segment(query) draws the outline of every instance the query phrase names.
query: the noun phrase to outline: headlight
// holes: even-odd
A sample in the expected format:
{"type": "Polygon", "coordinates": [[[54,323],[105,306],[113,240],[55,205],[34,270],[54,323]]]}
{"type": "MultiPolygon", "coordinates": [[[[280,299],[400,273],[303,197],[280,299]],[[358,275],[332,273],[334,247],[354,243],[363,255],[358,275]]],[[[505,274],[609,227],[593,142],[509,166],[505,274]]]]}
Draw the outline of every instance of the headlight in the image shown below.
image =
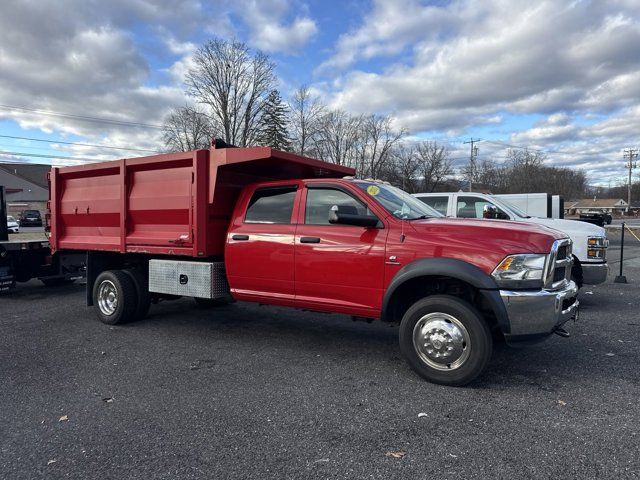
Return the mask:
{"type": "Polygon", "coordinates": [[[498,285],[503,288],[541,288],[543,285],[543,275],[547,258],[547,254],[521,254],[507,256],[494,270],[492,274],[498,285]]]}
{"type": "Polygon", "coordinates": [[[607,241],[605,237],[588,237],[587,242],[587,255],[589,259],[604,260],[607,246],[607,241]]]}

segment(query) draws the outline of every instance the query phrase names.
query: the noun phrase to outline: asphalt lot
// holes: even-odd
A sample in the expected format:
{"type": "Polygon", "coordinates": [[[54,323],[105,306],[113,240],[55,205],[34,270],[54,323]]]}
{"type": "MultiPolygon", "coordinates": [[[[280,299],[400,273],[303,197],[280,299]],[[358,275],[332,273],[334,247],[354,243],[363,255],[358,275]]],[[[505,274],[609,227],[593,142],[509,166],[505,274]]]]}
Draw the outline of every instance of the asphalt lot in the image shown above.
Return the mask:
{"type": "MultiPolygon", "coordinates": [[[[583,288],[580,323],[568,325],[572,338],[553,337],[541,344],[521,349],[498,346],[486,375],[467,388],[450,388],[429,384],[417,377],[401,359],[397,346],[397,329],[380,324],[354,323],[344,316],[318,314],[240,303],[208,311],[198,310],[186,299],[154,305],[147,320],[121,327],[102,326],[85,303],[81,284],[47,289],[35,281],[24,284],[13,294],[0,298],[0,401],[4,411],[0,418],[0,478],[256,478],[630,478],[640,476],[640,375],[637,370],[640,357],[640,258],[640,244],[624,248],[632,259],[624,271],[630,283],[583,288]]],[[[614,237],[609,260],[617,256],[614,237]]]]}

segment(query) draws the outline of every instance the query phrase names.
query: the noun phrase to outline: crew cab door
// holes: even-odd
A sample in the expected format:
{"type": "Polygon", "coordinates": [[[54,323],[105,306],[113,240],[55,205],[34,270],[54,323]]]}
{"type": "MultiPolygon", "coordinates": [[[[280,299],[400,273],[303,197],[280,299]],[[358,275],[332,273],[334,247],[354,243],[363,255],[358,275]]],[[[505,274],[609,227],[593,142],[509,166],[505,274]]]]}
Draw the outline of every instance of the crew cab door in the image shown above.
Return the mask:
{"type": "Polygon", "coordinates": [[[294,236],[296,227],[294,223],[297,213],[298,198],[300,185],[295,182],[291,184],[262,185],[246,193],[241,199],[232,224],[227,235],[227,241],[225,249],[225,266],[230,288],[238,299],[252,301],[268,300],[269,303],[278,303],[292,305],[294,300],[294,236]]]}
{"type": "Polygon", "coordinates": [[[347,188],[323,184],[315,185],[311,183],[304,189],[295,238],[295,279],[296,303],[298,307],[339,312],[361,316],[378,316],[381,307],[385,261],[385,246],[388,229],[332,224],[328,220],[330,210],[335,206],[345,213],[372,214],[365,203],[347,188]]]}

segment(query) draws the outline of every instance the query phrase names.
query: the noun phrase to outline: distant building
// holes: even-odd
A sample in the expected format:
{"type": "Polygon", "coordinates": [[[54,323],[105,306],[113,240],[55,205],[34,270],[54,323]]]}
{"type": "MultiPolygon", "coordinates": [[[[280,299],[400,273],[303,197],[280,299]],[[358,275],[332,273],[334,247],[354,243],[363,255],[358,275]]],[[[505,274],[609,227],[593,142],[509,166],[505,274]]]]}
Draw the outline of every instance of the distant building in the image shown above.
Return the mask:
{"type": "Polygon", "coordinates": [[[592,198],[590,199],[586,199],[567,201],[565,203],[565,215],[570,216],[579,215],[588,211],[599,211],[612,214],[613,215],[622,215],[627,209],[628,205],[626,201],[622,199],[602,199],[592,198]]]}
{"type": "Polygon", "coordinates": [[[48,182],[47,175],[51,167],[46,165],[26,164],[0,164],[0,185],[4,186],[7,194],[7,206],[8,214],[15,216],[25,209],[33,209],[38,210],[44,215],[48,198],[48,182]]]}

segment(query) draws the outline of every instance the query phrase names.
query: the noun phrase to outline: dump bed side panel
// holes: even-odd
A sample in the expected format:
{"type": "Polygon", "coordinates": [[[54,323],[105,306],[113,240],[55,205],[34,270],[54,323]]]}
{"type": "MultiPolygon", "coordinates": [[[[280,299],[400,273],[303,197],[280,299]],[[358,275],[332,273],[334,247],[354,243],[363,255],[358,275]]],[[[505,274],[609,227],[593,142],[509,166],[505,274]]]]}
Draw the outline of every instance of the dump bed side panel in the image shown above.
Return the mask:
{"type": "MultiPolygon", "coordinates": [[[[52,210],[52,237],[55,228],[55,249],[104,250],[122,252],[141,252],[186,255],[198,255],[197,247],[202,247],[201,255],[205,255],[206,236],[196,237],[194,233],[197,229],[197,216],[200,211],[201,221],[206,223],[207,150],[177,154],[124,160],[80,167],[65,168],[53,173],[56,181],[52,183],[51,201],[56,204],[52,210]],[[198,193],[202,197],[197,205],[198,193]]],[[[201,231],[206,232],[206,225],[201,225],[201,231]]]]}
{"type": "Polygon", "coordinates": [[[355,174],[353,169],[263,147],[202,150],[106,162],[74,167],[54,168],[50,174],[51,250],[88,250],[210,257],[223,255],[226,234],[237,199],[243,188],[252,183],[274,180],[328,177],[338,177],[355,174]]]}
{"type": "Polygon", "coordinates": [[[89,246],[97,250],[120,250],[120,206],[121,202],[120,183],[120,164],[106,168],[92,170],[83,175],[74,172],[68,175],[60,175],[57,179],[57,185],[60,190],[57,212],[57,242],[58,248],[85,249],[89,246]]]}

